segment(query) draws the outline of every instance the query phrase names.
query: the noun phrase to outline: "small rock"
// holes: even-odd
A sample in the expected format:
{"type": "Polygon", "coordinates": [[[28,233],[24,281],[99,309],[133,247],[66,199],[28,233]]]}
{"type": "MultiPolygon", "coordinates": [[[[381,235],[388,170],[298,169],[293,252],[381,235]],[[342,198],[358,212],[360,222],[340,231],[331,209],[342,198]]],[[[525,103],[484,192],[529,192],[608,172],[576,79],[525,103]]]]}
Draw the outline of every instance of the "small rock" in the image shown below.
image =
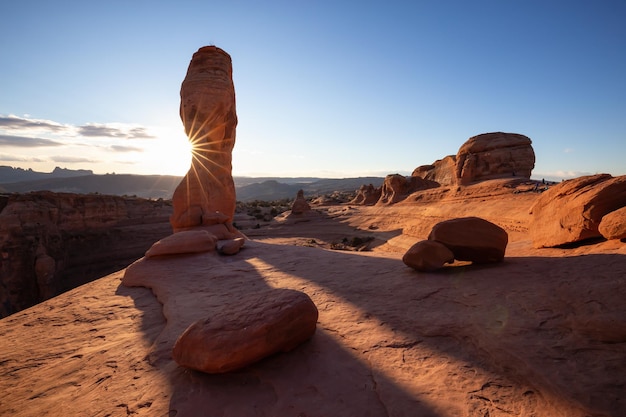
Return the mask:
{"type": "Polygon", "coordinates": [[[275,353],[290,351],[311,337],[315,332],[318,315],[318,310],[307,294],[295,290],[283,289],[273,289],[242,298],[236,305],[228,306],[218,313],[204,320],[200,320],[189,326],[176,342],[173,349],[173,358],[179,365],[208,373],[224,373],[242,368],[275,353]]]}
{"type": "Polygon", "coordinates": [[[433,240],[423,240],[413,245],[403,256],[402,261],[408,266],[419,271],[427,272],[439,269],[447,263],[450,263],[454,261],[454,255],[445,245],[433,240]]]}
{"type": "Polygon", "coordinates": [[[441,222],[434,226],[429,235],[428,239],[440,242],[451,250],[456,260],[471,261],[474,263],[490,263],[499,262],[503,260],[508,240],[508,235],[506,231],[500,227],[486,220],[476,217],[466,217],[453,219],[441,222]]]}

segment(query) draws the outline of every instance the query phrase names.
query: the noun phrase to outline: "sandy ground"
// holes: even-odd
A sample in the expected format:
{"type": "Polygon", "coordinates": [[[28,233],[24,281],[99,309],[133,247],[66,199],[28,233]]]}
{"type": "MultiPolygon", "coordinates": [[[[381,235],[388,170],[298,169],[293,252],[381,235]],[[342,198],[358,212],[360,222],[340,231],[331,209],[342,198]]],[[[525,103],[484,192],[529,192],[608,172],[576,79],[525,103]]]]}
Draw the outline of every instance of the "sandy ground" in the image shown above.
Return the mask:
{"type": "Polygon", "coordinates": [[[251,240],[237,256],[223,257],[210,253],[138,261],[129,268],[128,280],[139,287],[120,285],[125,270],[105,277],[0,321],[0,415],[15,416],[358,416],[625,416],[626,412],[626,243],[618,241],[597,242],[568,249],[534,249],[527,237],[528,210],[537,195],[530,193],[515,194],[495,183],[457,192],[434,191],[391,207],[338,206],[317,208],[315,215],[297,219],[284,217],[267,228],[247,231],[251,240]],[[309,294],[320,311],[315,337],[289,353],[275,355],[245,369],[222,375],[208,375],[178,367],[170,358],[173,342],[190,323],[236,304],[244,294],[274,288],[293,288],[309,294]],[[428,233],[433,224],[444,219],[477,214],[504,227],[511,237],[504,263],[492,265],[453,264],[436,273],[417,273],[400,262],[405,249],[428,233]],[[356,237],[372,237],[369,252],[330,250],[331,245],[356,237]]]}

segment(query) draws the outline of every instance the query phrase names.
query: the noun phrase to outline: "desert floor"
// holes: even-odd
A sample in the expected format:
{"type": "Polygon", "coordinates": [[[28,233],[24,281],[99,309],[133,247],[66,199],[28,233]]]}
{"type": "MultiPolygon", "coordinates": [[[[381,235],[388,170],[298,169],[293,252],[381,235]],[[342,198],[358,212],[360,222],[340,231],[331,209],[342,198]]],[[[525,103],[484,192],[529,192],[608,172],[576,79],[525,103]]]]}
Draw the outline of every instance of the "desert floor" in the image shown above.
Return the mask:
{"type": "Polygon", "coordinates": [[[334,416],[625,416],[626,408],[626,243],[619,241],[596,241],[570,248],[534,249],[528,236],[529,210],[538,195],[532,192],[514,193],[506,184],[495,181],[465,188],[427,191],[390,207],[334,206],[316,207],[311,215],[298,218],[283,216],[265,228],[244,231],[250,240],[239,254],[228,257],[212,253],[162,257],[141,265],[145,273],[140,287],[122,286],[123,269],[0,321],[0,416],[286,416],[309,417],[334,416]],[[319,321],[313,338],[290,352],[277,354],[243,370],[215,376],[181,368],[170,358],[174,341],[190,323],[237,304],[246,294],[288,287],[307,293],[319,309],[319,321]],[[426,237],[431,227],[443,219],[478,215],[503,227],[510,234],[506,257],[503,263],[489,265],[453,264],[435,273],[420,273],[405,266],[400,259],[411,244],[426,237]],[[370,251],[331,250],[338,244],[356,237],[368,239],[370,251]]]}

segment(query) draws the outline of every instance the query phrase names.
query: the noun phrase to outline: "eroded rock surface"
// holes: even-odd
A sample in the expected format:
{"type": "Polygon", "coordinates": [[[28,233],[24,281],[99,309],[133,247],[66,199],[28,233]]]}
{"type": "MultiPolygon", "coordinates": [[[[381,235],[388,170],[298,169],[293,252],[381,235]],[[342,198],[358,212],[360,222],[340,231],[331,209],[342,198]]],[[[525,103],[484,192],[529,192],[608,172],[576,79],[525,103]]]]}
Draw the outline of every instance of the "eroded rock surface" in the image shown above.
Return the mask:
{"type": "Polygon", "coordinates": [[[235,101],[235,93],[232,77],[232,64],[230,56],[223,50],[214,46],[207,46],[199,49],[193,56],[181,88],[180,115],[187,135],[193,147],[191,167],[175,191],[173,197],[174,212],[170,220],[174,231],[222,223],[232,222],[235,210],[236,200],[235,188],[232,176],[232,152],[235,142],[237,119],[235,101]]]}
{"type": "Polygon", "coordinates": [[[310,338],[314,334],[318,315],[317,308],[311,299],[303,292],[285,289],[275,289],[243,297],[237,300],[236,304],[226,308],[219,314],[214,314],[189,326],[176,342],[173,349],[173,358],[179,365],[209,373],[223,373],[239,369],[256,362],[274,353],[289,351],[310,338]]]}
{"type": "Polygon", "coordinates": [[[529,138],[523,135],[512,133],[495,132],[477,135],[467,140],[459,149],[456,156],[456,177],[459,184],[465,185],[473,182],[490,179],[517,176],[529,178],[535,163],[535,155],[529,138]]]}
{"type": "Polygon", "coordinates": [[[108,273],[121,269],[142,256],[152,243],[170,233],[168,218],[172,212],[171,205],[163,201],[155,201],[136,198],[93,194],[87,195],[42,191],[24,194],[13,194],[4,196],[4,206],[0,213],[0,311],[0,317],[4,317],[108,273]]]}
{"type": "Polygon", "coordinates": [[[607,173],[576,178],[558,184],[543,192],[540,197],[531,208],[532,220],[530,224],[530,234],[535,247],[553,247],[582,241],[588,239],[602,237],[599,226],[604,216],[614,211],[626,206],[626,176],[613,177],[607,173]]]}
{"type": "Polygon", "coordinates": [[[441,222],[435,225],[428,236],[428,240],[434,240],[446,246],[453,253],[456,260],[469,261],[476,263],[491,263],[503,261],[508,241],[508,235],[506,231],[497,225],[481,218],[475,217],[465,217],[452,219],[441,222]]]}

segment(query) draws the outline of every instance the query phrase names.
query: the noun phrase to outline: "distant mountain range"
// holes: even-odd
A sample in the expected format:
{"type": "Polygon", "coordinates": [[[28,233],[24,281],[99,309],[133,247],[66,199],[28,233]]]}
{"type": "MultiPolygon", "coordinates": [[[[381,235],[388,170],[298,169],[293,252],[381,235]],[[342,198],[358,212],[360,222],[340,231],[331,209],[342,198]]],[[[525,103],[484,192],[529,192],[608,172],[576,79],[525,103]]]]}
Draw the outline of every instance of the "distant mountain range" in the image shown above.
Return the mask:
{"type": "MultiPolygon", "coordinates": [[[[0,165],[0,192],[7,193],[16,192],[21,193],[44,190],[84,194],[95,193],[117,195],[133,195],[145,198],[157,198],[170,199],[182,176],[117,174],[95,175],[91,170],[74,170],[55,168],[50,174],[0,165]]],[[[383,177],[366,177],[335,179],[328,179],[313,177],[234,177],[238,201],[251,201],[255,200],[270,201],[294,197],[301,188],[307,197],[329,194],[335,191],[354,191],[364,184],[382,185],[383,177]]]]}

